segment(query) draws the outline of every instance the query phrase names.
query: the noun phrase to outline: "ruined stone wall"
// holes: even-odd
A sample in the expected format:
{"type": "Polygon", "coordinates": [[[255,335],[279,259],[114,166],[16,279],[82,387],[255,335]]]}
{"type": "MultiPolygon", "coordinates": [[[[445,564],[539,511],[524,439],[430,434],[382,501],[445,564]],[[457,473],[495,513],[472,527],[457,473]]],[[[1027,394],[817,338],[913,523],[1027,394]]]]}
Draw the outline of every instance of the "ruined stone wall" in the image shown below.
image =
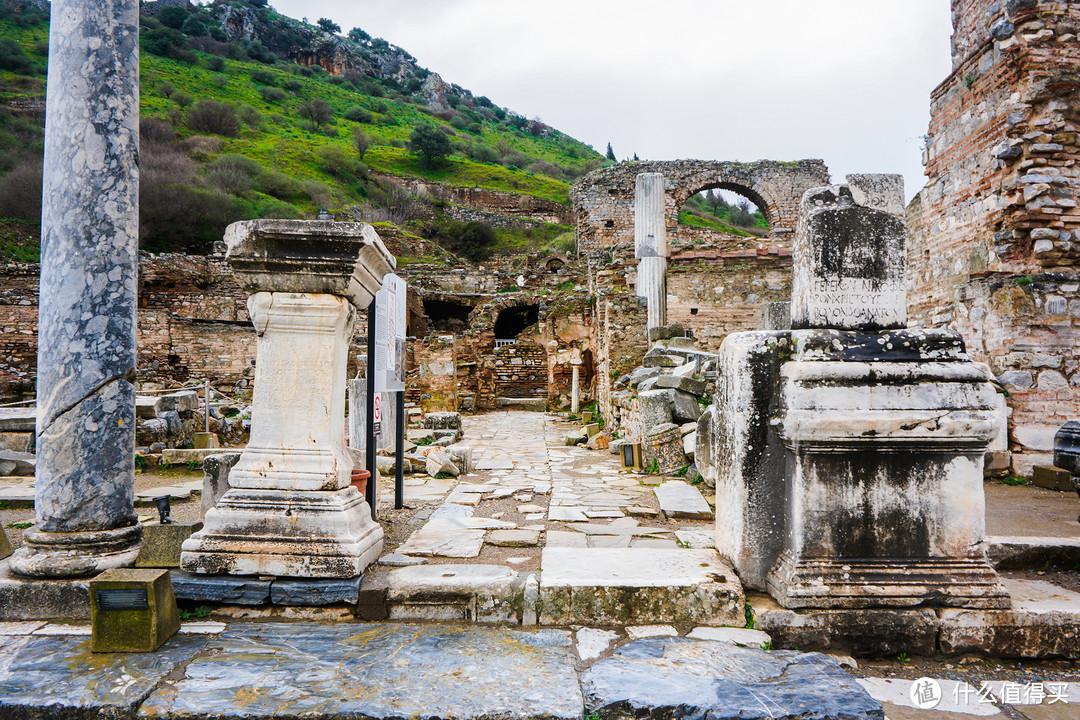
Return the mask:
{"type": "Polygon", "coordinates": [[[1034,452],[1049,450],[1050,429],[1069,417],[1080,416],[1080,376],[1076,338],[1080,322],[1080,302],[1075,302],[1080,276],[1080,210],[1076,207],[1080,176],[1077,126],[1080,122],[1080,41],[1080,9],[1074,3],[1026,0],[999,3],[986,0],[954,0],[953,73],[931,93],[931,119],[924,157],[928,182],[908,208],[909,321],[915,326],[949,326],[961,331],[973,356],[989,363],[1010,393],[1012,447],[1034,452]]]}
{"type": "Polygon", "coordinates": [[[571,189],[571,204],[576,214],[576,235],[579,254],[634,241],[635,178],[641,173],[663,173],[665,189],[665,219],[669,235],[674,236],[678,223],[678,212],[690,196],[705,189],[727,189],[740,193],[755,203],[765,216],[770,226],[770,237],[777,241],[789,241],[794,230],[799,203],[805,190],[829,183],[828,169],[821,160],[802,160],[795,162],[762,161],[747,163],[693,160],[647,162],[625,162],[599,169],[579,180],[571,189]]]}
{"type": "Polygon", "coordinates": [[[372,176],[383,182],[391,183],[415,195],[427,196],[439,201],[463,206],[507,218],[523,218],[546,223],[556,223],[568,225],[573,224],[573,210],[566,205],[528,195],[517,194],[480,188],[451,187],[408,178],[377,174],[372,176]]]}

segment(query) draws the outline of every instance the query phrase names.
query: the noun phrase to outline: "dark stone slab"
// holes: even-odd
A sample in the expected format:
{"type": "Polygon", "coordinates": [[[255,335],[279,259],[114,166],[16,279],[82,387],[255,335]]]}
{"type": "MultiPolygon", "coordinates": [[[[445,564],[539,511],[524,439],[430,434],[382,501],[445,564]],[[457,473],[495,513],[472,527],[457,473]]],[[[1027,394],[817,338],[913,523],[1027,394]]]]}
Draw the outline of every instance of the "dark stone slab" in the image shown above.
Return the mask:
{"type": "Polygon", "coordinates": [[[1070,420],[1062,425],[1055,435],[1053,462],[1054,466],[1067,470],[1073,475],[1080,476],[1080,420],[1070,420]]]}
{"type": "Polygon", "coordinates": [[[683,326],[677,322],[673,324],[660,326],[649,329],[649,339],[651,342],[685,336],[685,330],[683,326]]]}
{"type": "Polygon", "coordinates": [[[191,660],[207,643],[207,637],[196,635],[179,635],[173,637],[154,653],[92,653],[90,636],[28,636],[0,638],[0,717],[11,720],[48,718],[52,720],[132,717],[143,699],[160,684],[164,677],[191,660]]]}
{"type": "Polygon", "coordinates": [[[315,606],[342,603],[356,605],[359,597],[359,590],[362,577],[343,579],[278,578],[272,582],[270,590],[270,602],[276,605],[315,606]]]}
{"type": "Polygon", "coordinates": [[[752,720],[758,718],[797,720],[883,720],[883,708],[831,658],[822,654],[787,651],[768,652],[721,642],[692,640],[687,638],[653,638],[632,642],[615,651],[611,657],[597,662],[581,676],[587,710],[605,718],[635,717],[640,718],[707,717],[711,720],[752,720]]]}
{"type": "Polygon", "coordinates": [[[143,716],[186,718],[240,717],[251,718],[289,717],[444,718],[458,720],[486,718],[581,718],[582,702],[567,632],[554,630],[529,632],[491,628],[386,624],[301,625],[271,623],[234,625],[208,643],[206,651],[187,666],[182,677],[152,694],[140,709],[143,716]]]}
{"type": "Polygon", "coordinates": [[[1046,465],[1035,465],[1032,469],[1032,484],[1035,486],[1056,491],[1067,492],[1072,490],[1072,475],[1069,470],[1054,466],[1046,465]]]}
{"type": "Polygon", "coordinates": [[[174,594],[177,600],[187,600],[203,602],[214,602],[245,605],[261,605],[269,602],[270,595],[271,579],[262,579],[250,576],[206,575],[177,570],[170,571],[174,594]]]}
{"type": "Polygon", "coordinates": [[[872,333],[856,331],[803,330],[793,332],[792,337],[796,345],[797,360],[811,360],[857,362],[936,362],[965,360],[964,354],[965,348],[962,336],[957,332],[949,330],[913,330],[904,329],[872,333]]]}

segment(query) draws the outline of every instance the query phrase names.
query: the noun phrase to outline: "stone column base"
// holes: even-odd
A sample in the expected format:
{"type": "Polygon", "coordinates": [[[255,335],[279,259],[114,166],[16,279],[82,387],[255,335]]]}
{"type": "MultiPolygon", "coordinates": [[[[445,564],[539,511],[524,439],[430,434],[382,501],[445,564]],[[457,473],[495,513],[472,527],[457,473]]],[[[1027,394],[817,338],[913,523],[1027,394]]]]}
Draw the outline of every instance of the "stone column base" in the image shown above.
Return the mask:
{"type": "Polygon", "coordinates": [[[320,578],[355,578],[380,555],[383,543],[383,530],[371,517],[369,507],[357,490],[351,486],[337,491],[294,491],[271,489],[231,488],[206,515],[203,529],[190,537],[182,544],[181,569],[206,574],[262,575],[320,578]]]}
{"type": "Polygon", "coordinates": [[[783,608],[866,608],[932,606],[977,609],[1008,609],[1011,601],[995,572],[986,560],[951,558],[829,559],[796,559],[789,553],[783,553],[766,581],[768,591],[783,608]]]}
{"type": "Polygon", "coordinates": [[[50,578],[71,578],[91,576],[107,569],[132,566],[139,552],[142,529],[138,524],[109,530],[65,533],[34,531],[24,533],[24,546],[15,552],[11,559],[11,568],[14,573],[27,577],[50,578]]]}

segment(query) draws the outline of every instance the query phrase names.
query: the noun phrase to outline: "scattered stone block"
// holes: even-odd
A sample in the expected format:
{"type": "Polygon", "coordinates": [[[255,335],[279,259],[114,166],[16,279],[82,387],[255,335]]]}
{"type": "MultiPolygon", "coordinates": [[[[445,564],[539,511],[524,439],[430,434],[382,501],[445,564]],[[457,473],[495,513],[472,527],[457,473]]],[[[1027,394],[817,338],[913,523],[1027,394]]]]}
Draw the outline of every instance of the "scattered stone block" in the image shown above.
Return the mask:
{"type": "Polygon", "coordinates": [[[398,553],[393,553],[382,556],[377,562],[378,564],[393,567],[404,567],[427,564],[428,560],[426,558],[414,557],[398,553]]]}
{"type": "Polygon", "coordinates": [[[998,570],[1042,568],[1051,565],[1074,567],[1080,564],[1080,537],[1065,538],[1045,537],[987,536],[986,541],[987,556],[992,565],[998,570]]]}
{"type": "Polygon", "coordinates": [[[212,602],[241,605],[261,605],[269,602],[271,580],[253,576],[207,575],[175,570],[171,572],[172,586],[176,599],[203,602],[212,602]]]}
{"type": "Polygon", "coordinates": [[[725,627],[707,627],[703,626],[695,628],[687,634],[688,638],[730,643],[746,647],[759,647],[767,643],[771,643],[771,638],[767,633],[752,629],[725,627]]]}
{"type": "Polygon", "coordinates": [[[25,432],[32,433],[36,431],[36,406],[30,406],[28,407],[0,408],[0,432],[25,432]]]}
{"type": "Polygon", "coordinates": [[[36,460],[35,455],[31,453],[0,450],[0,476],[32,477],[35,473],[35,468],[36,460]]]}
{"type": "Polygon", "coordinates": [[[1054,442],[1054,456],[1053,465],[1067,470],[1074,476],[1080,476],[1080,420],[1072,420],[1063,424],[1055,435],[1054,442]]]}
{"type": "Polygon", "coordinates": [[[434,477],[440,473],[446,473],[455,477],[460,475],[460,471],[452,461],[447,453],[438,450],[434,450],[427,454],[425,469],[429,476],[434,477]]]}
{"type": "Polygon", "coordinates": [[[575,633],[575,643],[579,658],[584,662],[590,662],[598,658],[606,652],[613,642],[619,638],[619,633],[612,631],[587,628],[582,628],[575,633]]]}
{"type": "Polygon", "coordinates": [[[574,446],[585,443],[587,442],[588,438],[584,431],[573,431],[566,436],[564,443],[567,446],[574,446]]]}
{"type": "Polygon", "coordinates": [[[707,717],[761,720],[782,717],[822,720],[842,717],[848,720],[881,720],[882,706],[832,659],[824,655],[788,651],[768,652],[727,643],[677,638],[651,638],[633,641],[615,650],[610,657],[597,662],[581,675],[586,709],[603,717],[622,715],[626,708],[647,708],[648,717],[707,717]]]}
{"type": "Polygon", "coordinates": [[[600,432],[600,427],[598,423],[590,423],[583,426],[583,429],[587,437],[591,438],[596,435],[600,432]]]}
{"type": "Polygon", "coordinates": [[[3,528],[0,526],[0,560],[8,557],[13,554],[13,550],[9,540],[6,535],[3,528]]]}
{"type": "Polygon", "coordinates": [[[706,393],[706,383],[701,380],[694,379],[691,377],[671,375],[660,375],[656,381],[656,387],[661,389],[666,388],[676,389],[689,394],[697,396],[704,396],[706,393]]]}
{"type": "Polygon", "coordinates": [[[642,365],[647,368],[676,368],[683,364],[682,360],[679,356],[664,354],[656,354],[658,355],[647,356],[643,358],[642,365]]]}
{"type": "Polygon", "coordinates": [[[163,413],[174,411],[178,413],[196,412],[199,408],[199,400],[197,392],[193,391],[184,391],[171,394],[163,395],[158,398],[158,414],[159,418],[163,413]]]}
{"type": "Polygon", "coordinates": [[[319,606],[344,603],[351,605],[357,605],[360,585],[362,577],[353,578],[328,578],[324,579],[302,578],[278,578],[271,583],[270,592],[270,600],[274,605],[297,606],[319,606]]]}
{"type": "Polygon", "coordinates": [[[666,423],[651,428],[645,435],[645,453],[650,462],[654,459],[658,466],[659,472],[664,474],[673,472],[688,464],[683,448],[681,432],[676,424],[666,423]]]}
{"type": "Polygon", "coordinates": [[[638,388],[641,383],[648,379],[653,379],[658,377],[663,371],[659,368],[638,367],[631,373],[627,382],[628,387],[633,388],[638,388]]]}
{"type": "Polygon", "coordinates": [[[539,544],[540,532],[535,530],[515,529],[506,529],[504,530],[492,530],[487,535],[486,542],[491,545],[503,547],[533,547],[539,544]]]}
{"type": "Polygon", "coordinates": [[[162,461],[171,465],[177,464],[182,465],[187,465],[192,462],[196,462],[201,465],[207,457],[217,454],[221,454],[221,448],[193,449],[165,448],[162,452],[162,461]]]}
{"type": "Polygon", "coordinates": [[[460,413],[454,412],[433,412],[424,416],[424,428],[434,430],[445,430],[447,429],[460,430],[462,426],[462,421],[460,413]]]}
{"type": "Polygon", "coordinates": [[[679,634],[677,629],[670,625],[648,625],[644,626],[629,626],[625,628],[627,636],[632,640],[637,640],[645,638],[662,637],[677,637],[679,634]]]}
{"type": "Polygon", "coordinates": [[[33,452],[35,438],[34,433],[12,432],[0,432],[0,450],[6,450],[18,452],[33,452]]]}
{"type": "Polygon", "coordinates": [[[696,422],[702,413],[702,408],[696,397],[690,394],[674,389],[669,389],[671,404],[671,411],[673,422],[679,424],[696,422]]]}
{"type": "Polygon", "coordinates": [[[606,449],[610,446],[611,440],[609,436],[605,433],[599,433],[590,437],[586,445],[589,449],[596,450],[601,450],[606,449]]]}
{"type": "Polygon", "coordinates": [[[448,454],[450,459],[458,469],[460,474],[468,474],[472,472],[474,467],[473,460],[473,449],[471,445],[464,444],[459,442],[448,446],[444,449],[448,454]]]}
{"type": "Polygon", "coordinates": [[[155,396],[137,396],[135,404],[136,410],[136,417],[140,419],[152,419],[157,417],[160,410],[160,398],[155,396]]]}
{"type": "Polygon", "coordinates": [[[649,341],[652,342],[685,336],[685,329],[681,324],[677,323],[654,327],[649,329],[649,341]]]}
{"type": "Polygon", "coordinates": [[[179,568],[180,562],[181,543],[202,527],[202,522],[189,523],[171,522],[164,525],[157,521],[143,524],[142,541],[134,565],[138,568],[179,568]]]}
{"type": "Polygon", "coordinates": [[[1032,468],[1032,484],[1036,486],[1051,490],[1066,492],[1072,492],[1072,475],[1069,470],[1053,466],[1041,465],[1037,465],[1032,468]]]}
{"type": "Polygon", "coordinates": [[[713,515],[712,510],[698,489],[683,481],[665,481],[654,490],[662,511],[668,518],[712,519],[713,515]]]}
{"type": "Polygon", "coordinates": [[[91,646],[92,652],[154,652],[179,629],[180,621],[168,570],[115,568],[107,570],[90,581],[92,638],[91,646]]]}
{"type": "Polygon", "coordinates": [[[204,473],[201,497],[201,516],[205,517],[207,511],[215,506],[229,488],[228,477],[233,466],[237,463],[241,454],[236,452],[208,455],[203,460],[203,469],[204,473]]]}

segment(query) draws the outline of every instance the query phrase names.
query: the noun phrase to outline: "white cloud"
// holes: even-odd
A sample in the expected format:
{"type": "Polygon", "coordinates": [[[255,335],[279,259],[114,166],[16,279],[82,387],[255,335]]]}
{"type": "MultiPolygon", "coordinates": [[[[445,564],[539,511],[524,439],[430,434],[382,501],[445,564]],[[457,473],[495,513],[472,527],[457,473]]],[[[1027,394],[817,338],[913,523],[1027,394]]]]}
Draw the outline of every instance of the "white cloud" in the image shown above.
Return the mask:
{"type": "Polygon", "coordinates": [[[425,66],[456,83],[526,116],[535,116],[602,151],[609,140],[619,157],[728,159],[732,160],[824,158],[837,182],[850,172],[902,172],[910,198],[923,184],[919,144],[928,124],[929,92],[949,74],[949,4],[943,0],[762,0],[749,3],[726,0],[548,0],[528,3],[503,0],[365,0],[348,4],[326,0],[271,0],[280,12],[295,17],[329,17],[346,29],[360,27],[409,51],[425,66]]]}

